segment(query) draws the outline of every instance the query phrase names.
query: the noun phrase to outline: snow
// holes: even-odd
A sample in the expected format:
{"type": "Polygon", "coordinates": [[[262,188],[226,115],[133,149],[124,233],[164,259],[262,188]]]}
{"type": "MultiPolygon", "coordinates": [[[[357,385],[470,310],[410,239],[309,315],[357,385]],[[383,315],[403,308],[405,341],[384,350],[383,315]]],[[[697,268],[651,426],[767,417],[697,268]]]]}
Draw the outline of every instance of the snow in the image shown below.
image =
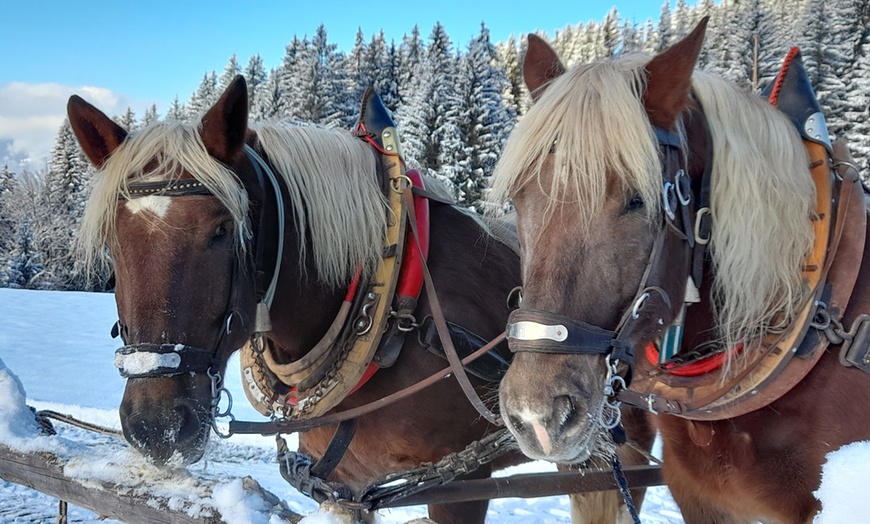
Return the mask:
{"type": "MultiPolygon", "coordinates": [[[[276,462],[274,437],[236,435],[224,441],[213,435],[203,460],[183,470],[163,471],[149,465],[121,439],[94,434],[55,421],[56,436],[41,435],[28,407],[65,413],[102,426],[120,428],[117,410],[126,384],[113,364],[113,352],[120,344],[108,334],[117,317],[113,294],[0,289],[0,443],[22,450],[49,449],[66,461],[65,473],[85,485],[116,484],[129,493],[159,495],[170,501],[170,505],[191,515],[211,515],[218,512],[232,524],[278,524],[277,518],[269,516],[270,503],[242,489],[241,477],[250,476],[286,503],[292,511],[305,515],[304,524],[346,524],[347,518],[334,508],[321,508],[294,490],[280,476],[276,462]]],[[[865,511],[856,490],[870,484],[870,443],[848,445],[828,457],[818,495],[827,504],[824,513],[816,518],[815,524],[860,522],[865,511]]],[[[526,499],[497,499],[490,503],[486,522],[512,524],[554,524],[571,522],[567,496],[526,499]]],[[[49,522],[56,517],[57,500],[24,487],[0,480],[0,522],[49,522]]],[[[644,524],[678,524],[684,521],[665,487],[648,489],[641,516],[644,524]]],[[[381,510],[377,524],[401,523],[427,516],[423,506],[381,510]]],[[[228,367],[227,386],[237,400],[244,396],[235,356],[228,367]]],[[[555,470],[551,464],[534,462],[499,472],[498,476],[555,470]]],[[[70,506],[70,521],[85,524],[108,523],[87,510],[70,506]]],[[[266,420],[245,402],[235,402],[232,413],[240,420],[266,420]]],[[[291,437],[289,444],[296,447],[298,441],[291,437]]]]}
{"type": "Polygon", "coordinates": [[[845,446],[827,455],[827,459],[822,468],[822,484],[815,494],[818,499],[823,501],[823,511],[813,520],[814,524],[837,524],[867,521],[867,510],[864,498],[867,492],[867,487],[870,483],[870,442],[857,442],[845,446]]]}

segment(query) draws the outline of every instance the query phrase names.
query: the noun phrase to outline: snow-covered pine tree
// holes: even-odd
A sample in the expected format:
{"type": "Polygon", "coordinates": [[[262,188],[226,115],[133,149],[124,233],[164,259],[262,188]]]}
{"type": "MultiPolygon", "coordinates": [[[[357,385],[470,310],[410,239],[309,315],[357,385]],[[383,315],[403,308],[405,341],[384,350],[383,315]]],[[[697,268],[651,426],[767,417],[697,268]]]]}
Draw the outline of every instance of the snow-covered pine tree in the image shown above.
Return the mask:
{"type": "Polygon", "coordinates": [[[186,115],[189,120],[198,120],[217,100],[219,96],[217,85],[217,76],[213,69],[210,73],[204,73],[203,78],[198,88],[192,95],[187,105],[186,115]]]}
{"type": "Polygon", "coordinates": [[[131,107],[128,106],[124,114],[118,117],[115,117],[114,120],[122,127],[129,132],[137,129],[137,123],[135,115],[131,107]]]}
{"type": "Polygon", "coordinates": [[[525,99],[528,93],[524,82],[518,49],[518,45],[513,34],[511,34],[506,42],[496,44],[496,50],[500,66],[505,72],[507,77],[508,83],[506,90],[503,94],[506,103],[510,104],[517,115],[521,115],[525,113],[528,103],[525,99]]]}
{"type": "Polygon", "coordinates": [[[186,120],[187,110],[185,106],[181,104],[178,97],[176,96],[173,101],[166,115],[166,120],[175,121],[181,121],[186,120]]]}
{"type": "Polygon", "coordinates": [[[459,191],[460,201],[463,205],[482,211],[480,206],[491,175],[506,140],[513,127],[516,116],[515,109],[504,99],[504,93],[510,91],[510,83],[503,68],[498,65],[495,48],[491,42],[489,30],[482,24],[480,34],[469,42],[467,54],[463,57],[459,77],[462,81],[457,84],[464,86],[464,112],[458,122],[464,144],[465,161],[455,172],[454,182],[459,191]]]}
{"type": "Polygon", "coordinates": [[[258,85],[254,91],[251,103],[251,108],[250,117],[252,121],[259,121],[277,119],[285,114],[283,90],[281,86],[283,68],[274,68],[267,76],[264,82],[258,85]]]}
{"type": "Polygon", "coordinates": [[[233,53],[228,60],[223,72],[217,82],[217,91],[218,97],[229,85],[236,76],[242,73],[241,67],[239,63],[237,55],[233,53]]]}
{"type": "Polygon", "coordinates": [[[87,187],[90,179],[90,166],[79,147],[68,121],[65,119],[59,130],[46,177],[42,198],[45,214],[35,217],[37,222],[33,224],[35,243],[45,270],[39,286],[58,289],[83,290],[87,288],[87,278],[74,263],[72,249],[73,240],[84,211],[87,187]]]}
{"type": "Polygon", "coordinates": [[[412,29],[411,34],[403,36],[403,41],[399,47],[400,61],[400,68],[397,74],[397,79],[399,87],[400,105],[409,103],[411,97],[414,96],[414,80],[416,76],[417,70],[424,62],[425,52],[423,44],[420,38],[419,28],[416,24],[412,29]]]}
{"type": "Polygon", "coordinates": [[[149,108],[146,109],[143,115],[140,125],[143,128],[149,125],[158,121],[159,117],[156,104],[152,104],[149,108]]]}

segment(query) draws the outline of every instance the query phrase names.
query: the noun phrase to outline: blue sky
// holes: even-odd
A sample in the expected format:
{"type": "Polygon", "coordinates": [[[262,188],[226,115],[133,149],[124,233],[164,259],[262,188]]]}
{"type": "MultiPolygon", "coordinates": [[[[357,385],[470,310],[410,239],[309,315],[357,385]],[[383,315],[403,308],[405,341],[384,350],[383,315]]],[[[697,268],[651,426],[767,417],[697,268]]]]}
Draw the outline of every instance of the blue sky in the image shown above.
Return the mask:
{"type": "Polygon", "coordinates": [[[322,22],[327,28],[330,41],[338,44],[340,49],[349,50],[359,27],[368,38],[382,28],[387,39],[399,40],[417,24],[423,37],[427,37],[436,21],[442,22],[455,45],[464,46],[485,21],[494,41],[506,40],[509,35],[542,30],[550,34],[569,25],[603,18],[614,5],[622,16],[643,24],[648,17],[658,21],[662,0],[613,0],[609,2],[537,0],[532,2],[451,0],[394,2],[390,13],[385,2],[251,0],[195,2],[180,0],[93,1],[0,0],[0,48],[4,57],[0,73],[0,161],[30,156],[32,168],[40,169],[62,117],[69,94],[78,93],[110,114],[120,114],[130,105],[139,117],[145,108],[155,102],[162,116],[175,96],[185,103],[207,70],[221,73],[231,54],[236,53],[243,66],[251,55],[259,53],[268,69],[279,65],[286,46],[294,34],[311,35],[322,22]]]}

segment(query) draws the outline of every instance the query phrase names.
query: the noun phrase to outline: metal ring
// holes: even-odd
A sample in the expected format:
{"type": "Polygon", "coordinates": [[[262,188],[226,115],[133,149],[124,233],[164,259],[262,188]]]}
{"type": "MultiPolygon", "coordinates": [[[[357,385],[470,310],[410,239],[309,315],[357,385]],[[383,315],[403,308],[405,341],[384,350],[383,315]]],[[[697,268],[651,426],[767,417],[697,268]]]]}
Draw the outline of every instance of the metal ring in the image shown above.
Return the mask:
{"type": "Polygon", "coordinates": [[[700,232],[700,225],[702,218],[706,215],[712,216],[711,213],[711,209],[708,207],[703,207],[697,211],[695,219],[694,231],[695,241],[698,244],[704,245],[708,244],[711,238],[712,234],[712,229],[709,236],[705,238],[701,237],[700,232]]]}
{"type": "Polygon", "coordinates": [[[691,183],[683,169],[679,169],[675,176],[676,183],[675,186],[678,200],[681,205],[686,206],[691,202],[691,183]],[[683,188],[684,182],[687,187],[687,194],[683,195],[683,188]]]}
{"type": "Polygon", "coordinates": [[[392,190],[398,193],[403,193],[405,189],[413,186],[413,182],[408,176],[404,175],[399,175],[390,179],[390,183],[392,190]],[[406,184],[400,184],[403,180],[406,184]]]}
{"type": "Polygon", "coordinates": [[[860,176],[860,170],[857,164],[853,162],[849,161],[839,161],[832,164],[831,168],[836,172],[837,168],[844,166],[851,168],[855,170],[856,174],[860,176]]]}
{"type": "Polygon", "coordinates": [[[638,298],[633,307],[632,312],[632,318],[636,320],[639,316],[639,311],[645,302],[650,296],[648,292],[645,292],[638,298]]]}
{"type": "Polygon", "coordinates": [[[672,206],[670,195],[676,196],[675,186],[672,182],[668,181],[664,183],[662,195],[664,208],[666,214],[670,220],[675,220],[675,211],[672,206]]]}

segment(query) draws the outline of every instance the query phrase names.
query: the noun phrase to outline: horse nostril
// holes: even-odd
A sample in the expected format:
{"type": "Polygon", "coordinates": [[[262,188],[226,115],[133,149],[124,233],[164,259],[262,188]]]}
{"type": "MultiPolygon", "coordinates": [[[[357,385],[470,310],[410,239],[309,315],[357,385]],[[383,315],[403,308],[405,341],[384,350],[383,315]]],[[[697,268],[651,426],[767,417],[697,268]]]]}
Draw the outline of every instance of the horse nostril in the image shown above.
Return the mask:
{"type": "Polygon", "coordinates": [[[516,431],[522,430],[525,424],[519,417],[512,415],[508,415],[508,421],[511,427],[516,431]]]}
{"type": "Polygon", "coordinates": [[[569,427],[576,418],[577,412],[575,404],[571,397],[566,395],[562,395],[554,398],[553,416],[553,420],[557,432],[563,432],[569,427]]]}
{"type": "Polygon", "coordinates": [[[177,424],[177,433],[175,441],[183,444],[196,439],[199,435],[201,428],[200,420],[196,411],[191,407],[186,404],[180,404],[174,408],[177,424]]]}

